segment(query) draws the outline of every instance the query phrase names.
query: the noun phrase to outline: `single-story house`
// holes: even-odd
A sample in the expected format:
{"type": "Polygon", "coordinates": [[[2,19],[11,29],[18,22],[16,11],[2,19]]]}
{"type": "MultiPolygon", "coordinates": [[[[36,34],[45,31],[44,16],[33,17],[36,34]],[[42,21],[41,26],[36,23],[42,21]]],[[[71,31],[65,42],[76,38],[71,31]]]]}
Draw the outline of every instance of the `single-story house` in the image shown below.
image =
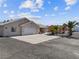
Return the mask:
{"type": "Polygon", "coordinates": [[[74,30],[75,32],[79,32],[79,25],[78,25],[74,27],[74,30]]]}
{"type": "Polygon", "coordinates": [[[46,26],[42,26],[38,24],[35,23],[35,22],[28,20],[30,19],[24,18],[20,18],[20,19],[9,21],[4,22],[0,23],[0,36],[14,36],[27,35],[36,34],[43,33],[47,30],[44,30],[48,28],[46,26]],[[42,28],[42,29],[41,30],[41,28],[42,28]]]}

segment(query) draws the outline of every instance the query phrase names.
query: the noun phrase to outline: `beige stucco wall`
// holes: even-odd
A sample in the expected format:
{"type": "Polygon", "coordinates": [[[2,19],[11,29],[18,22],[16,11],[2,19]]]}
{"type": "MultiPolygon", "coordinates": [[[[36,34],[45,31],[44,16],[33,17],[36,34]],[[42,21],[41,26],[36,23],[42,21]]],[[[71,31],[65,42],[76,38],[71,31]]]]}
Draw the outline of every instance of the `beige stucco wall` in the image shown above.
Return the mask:
{"type": "Polygon", "coordinates": [[[11,36],[16,35],[20,35],[20,29],[18,25],[19,24],[13,23],[11,24],[9,24],[5,25],[3,29],[4,29],[3,36],[11,36]],[[16,32],[11,32],[11,28],[14,27],[16,27],[16,32]],[[6,28],[7,26],[7,30],[6,28]]]}
{"type": "Polygon", "coordinates": [[[22,24],[28,21],[26,20],[22,20],[14,22],[7,24],[5,24],[3,28],[3,36],[14,36],[21,35],[20,23],[21,24],[22,24]],[[11,32],[11,28],[14,27],[16,28],[16,32],[11,32]],[[7,30],[6,28],[7,26],[7,30]]]}
{"type": "Polygon", "coordinates": [[[0,36],[3,36],[3,26],[0,26],[0,36]]]}

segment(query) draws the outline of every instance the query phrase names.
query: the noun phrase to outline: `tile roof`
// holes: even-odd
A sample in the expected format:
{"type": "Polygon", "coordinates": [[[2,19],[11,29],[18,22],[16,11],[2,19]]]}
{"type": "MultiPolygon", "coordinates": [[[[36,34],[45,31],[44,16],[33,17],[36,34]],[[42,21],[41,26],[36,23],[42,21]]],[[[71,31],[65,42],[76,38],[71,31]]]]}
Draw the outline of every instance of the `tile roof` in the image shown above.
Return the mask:
{"type": "Polygon", "coordinates": [[[10,23],[19,21],[25,19],[36,24],[41,28],[46,28],[48,27],[42,24],[37,23],[39,22],[33,21],[31,20],[35,19],[39,19],[37,18],[19,18],[17,19],[13,19],[12,21],[12,19],[8,21],[2,22],[0,22],[0,26],[2,26],[10,23]]]}
{"type": "Polygon", "coordinates": [[[2,26],[6,24],[13,23],[11,22],[16,22],[24,19],[29,20],[26,18],[20,18],[16,19],[12,19],[8,21],[2,22],[0,22],[1,27],[2,26]]]}

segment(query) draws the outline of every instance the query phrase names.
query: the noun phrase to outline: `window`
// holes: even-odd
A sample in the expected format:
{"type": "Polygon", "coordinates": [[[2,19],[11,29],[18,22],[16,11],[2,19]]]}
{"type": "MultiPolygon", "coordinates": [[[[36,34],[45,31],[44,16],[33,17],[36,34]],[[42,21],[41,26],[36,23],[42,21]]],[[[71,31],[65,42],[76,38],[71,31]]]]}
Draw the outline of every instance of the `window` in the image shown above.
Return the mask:
{"type": "Polygon", "coordinates": [[[14,27],[12,27],[11,30],[11,32],[16,32],[16,28],[14,27]]]}
{"type": "Polygon", "coordinates": [[[7,29],[7,27],[4,28],[7,29]]]}

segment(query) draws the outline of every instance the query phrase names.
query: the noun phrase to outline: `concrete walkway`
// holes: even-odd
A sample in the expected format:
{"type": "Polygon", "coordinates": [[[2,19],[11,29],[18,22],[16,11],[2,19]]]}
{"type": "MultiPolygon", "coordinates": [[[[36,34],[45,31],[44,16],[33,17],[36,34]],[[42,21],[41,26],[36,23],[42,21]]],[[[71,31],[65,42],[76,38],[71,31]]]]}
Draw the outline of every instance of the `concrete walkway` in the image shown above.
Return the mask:
{"type": "Polygon", "coordinates": [[[30,44],[36,44],[46,41],[54,39],[59,38],[59,36],[49,36],[42,34],[37,34],[35,35],[30,35],[22,36],[10,37],[21,41],[32,43],[30,44]]]}

